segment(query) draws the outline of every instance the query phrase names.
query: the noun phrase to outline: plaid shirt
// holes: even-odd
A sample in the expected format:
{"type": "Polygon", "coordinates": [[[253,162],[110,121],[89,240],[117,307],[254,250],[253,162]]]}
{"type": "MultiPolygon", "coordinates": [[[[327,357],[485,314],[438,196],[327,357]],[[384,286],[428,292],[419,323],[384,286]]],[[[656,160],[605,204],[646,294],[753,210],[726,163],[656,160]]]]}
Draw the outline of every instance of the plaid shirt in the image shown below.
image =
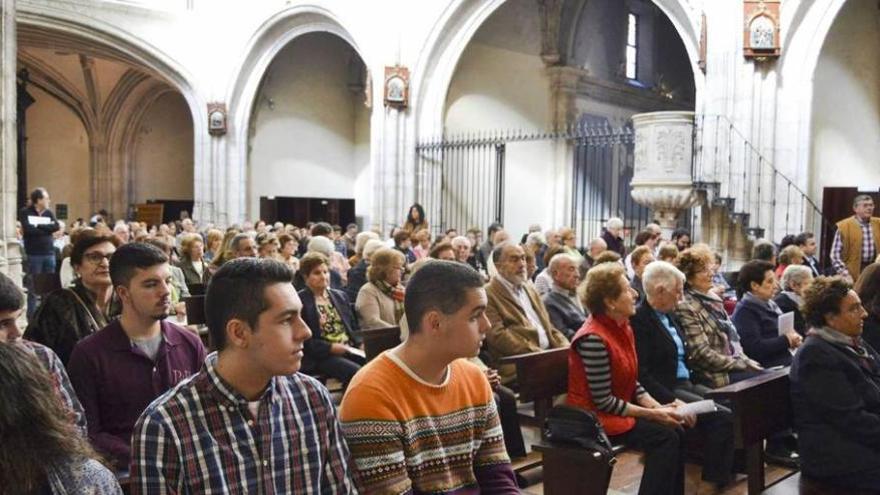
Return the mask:
{"type": "Polygon", "coordinates": [[[87,437],[87,425],[85,412],[73,388],[66,371],[59,357],[50,348],[38,343],[23,339],[19,339],[15,342],[36,357],[53,379],[53,384],[60,397],[69,410],[73,421],[83,437],[87,437]]]}
{"type": "MultiPolygon", "coordinates": [[[[871,225],[870,221],[865,222],[857,218],[862,231],[862,237],[861,260],[864,263],[869,263],[874,261],[876,255],[871,225]]],[[[840,230],[838,229],[835,234],[831,249],[830,258],[835,271],[840,275],[850,275],[842,257],[843,242],[840,230]]]]}
{"type": "Polygon", "coordinates": [[[132,438],[131,494],[302,494],[306,493],[357,494],[349,472],[349,451],[341,433],[333,404],[326,389],[313,379],[302,374],[274,377],[261,398],[258,417],[252,418],[246,399],[231,388],[216,372],[217,354],[212,352],[206,359],[202,370],[157,399],[145,411],[135,427],[132,438]]]}

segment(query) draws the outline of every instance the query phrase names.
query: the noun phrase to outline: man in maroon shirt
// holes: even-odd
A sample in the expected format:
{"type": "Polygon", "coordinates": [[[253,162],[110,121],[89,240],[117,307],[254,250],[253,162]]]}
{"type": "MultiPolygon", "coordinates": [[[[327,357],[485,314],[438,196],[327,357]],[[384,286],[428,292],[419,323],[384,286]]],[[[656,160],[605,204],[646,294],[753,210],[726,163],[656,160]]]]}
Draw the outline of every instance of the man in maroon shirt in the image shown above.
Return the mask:
{"type": "Polygon", "coordinates": [[[206,355],[205,349],[198,337],[186,329],[166,321],[171,305],[171,276],[167,257],[156,247],[143,243],[131,243],[119,248],[110,260],[110,276],[123,308],[120,319],[78,343],[74,349],[68,364],[69,375],[86,413],[90,441],[97,449],[115,461],[119,469],[126,469],[129,463],[131,434],[135,423],[142,412],[155,398],[200,369],[206,355]]]}

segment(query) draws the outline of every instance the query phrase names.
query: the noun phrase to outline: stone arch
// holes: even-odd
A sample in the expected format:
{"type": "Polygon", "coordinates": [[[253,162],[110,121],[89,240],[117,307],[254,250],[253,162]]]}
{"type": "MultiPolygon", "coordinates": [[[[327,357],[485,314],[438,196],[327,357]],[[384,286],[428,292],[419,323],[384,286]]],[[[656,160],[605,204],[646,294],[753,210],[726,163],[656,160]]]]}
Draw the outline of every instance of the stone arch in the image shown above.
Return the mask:
{"type": "Polygon", "coordinates": [[[323,7],[311,5],[290,7],[277,13],[263,23],[251,37],[244,52],[244,56],[234,72],[237,76],[227,95],[229,105],[229,134],[227,138],[229,149],[228,157],[231,162],[226,164],[224,176],[228,184],[235,184],[222,194],[219,203],[225,204],[228,209],[227,215],[231,223],[244,220],[247,214],[248,192],[247,173],[249,140],[248,135],[253,115],[253,108],[261,83],[268,67],[282,49],[297,38],[308,33],[323,32],[335,35],[348,43],[360,57],[368,68],[373,67],[350,32],[336,15],[323,7]]]}
{"type": "MultiPolygon", "coordinates": [[[[421,137],[441,135],[443,128],[443,116],[449,87],[459,60],[476,32],[483,24],[506,0],[457,0],[448,7],[434,26],[414,70],[413,84],[411,93],[416,115],[414,121],[416,128],[414,135],[421,137]]],[[[679,34],[687,51],[695,77],[697,104],[699,109],[703,85],[701,78],[696,76],[701,73],[698,67],[699,53],[699,20],[683,0],[652,0],[666,14],[679,34]]]]}
{"type": "Polygon", "coordinates": [[[193,217],[210,221],[211,209],[206,207],[205,190],[200,185],[205,174],[206,158],[209,151],[209,139],[207,127],[206,103],[195,87],[192,76],[177,62],[159,49],[145,41],[117,27],[70,10],[63,10],[32,4],[20,4],[17,9],[16,22],[21,26],[51,32],[60,36],[77,38],[85,41],[92,45],[106,49],[120,59],[140,67],[164,81],[183,95],[192,116],[194,137],[193,156],[194,178],[194,206],[193,217]]]}

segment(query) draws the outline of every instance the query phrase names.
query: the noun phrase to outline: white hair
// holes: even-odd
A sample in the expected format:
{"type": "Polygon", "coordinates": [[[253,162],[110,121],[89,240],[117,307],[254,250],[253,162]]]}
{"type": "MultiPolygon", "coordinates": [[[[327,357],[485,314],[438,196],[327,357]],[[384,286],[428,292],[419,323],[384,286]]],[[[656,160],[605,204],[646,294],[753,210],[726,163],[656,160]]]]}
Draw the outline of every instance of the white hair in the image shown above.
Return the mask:
{"type": "Polygon", "coordinates": [[[334,249],[334,245],[332,241],[328,238],[323,236],[315,236],[309,241],[307,251],[310,252],[317,252],[329,257],[333,253],[334,249]]]}
{"type": "Polygon", "coordinates": [[[560,264],[566,260],[568,260],[577,265],[577,260],[571,255],[567,253],[556,253],[550,260],[548,264],[548,269],[551,274],[555,274],[560,264]]]}
{"type": "Polygon", "coordinates": [[[618,217],[611,217],[606,222],[606,229],[611,230],[615,230],[622,229],[624,225],[623,220],[618,217]]]}
{"type": "Polygon", "coordinates": [[[459,246],[466,245],[470,248],[471,246],[471,240],[464,236],[457,236],[451,240],[451,244],[452,244],[454,248],[458,248],[459,246]]]}
{"type": "Polygon", "coordinates": [[[379,235],[372,231],[365,231],[357,234],[355,238],[355,253],[362,254],[365,247],[368,241],[373,240],[379,239],[379,235]]]}
{"type": "Polygon", "coordinates": [[[590,247],[592,247],[595,245],[600,244],[604,246],[607,250],[607,243],[604,239],[600,238],[594,238],[590,243],[590,247]]]}
{"type": "Polygon", "coordinates": [[[808,267],[804,265],[788,265],[784,271],[780,282],[783,290],[789,290],[794,282],[795,283],[802,284],[808,280],[813,278],[812,275],[812,270],[808,267]]]}
{"type": "Polygon", "coordinates": [[[526,241],[526,245],[539,245],[546,244],[546,239],[540,231],[535,231],[537,232],[532,232],[527,236],[526,241]]]}
{"type": "Polygon", "coordinates": [[[363,250],[363,258],[369,260],[375,251],[385,247],[385,243],[378,239],[370,239],[365,243],[363,250]]]}
{"type": "Polygon", "coordinates": [[[672,264],[664,261],[655,261],[647,265],[642,275],[642,283],[646,294],[654,295],[662,287],[670,288],[675,286],[677,281],[684,283],[686,278],[685,275],[672,264]]]}

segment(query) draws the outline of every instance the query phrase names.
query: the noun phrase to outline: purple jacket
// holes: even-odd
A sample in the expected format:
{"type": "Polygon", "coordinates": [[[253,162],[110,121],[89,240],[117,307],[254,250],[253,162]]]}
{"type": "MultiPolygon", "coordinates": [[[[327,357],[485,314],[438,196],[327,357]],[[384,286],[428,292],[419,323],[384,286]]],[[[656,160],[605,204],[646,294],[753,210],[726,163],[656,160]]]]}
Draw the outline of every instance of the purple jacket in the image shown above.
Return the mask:
{"type": "Polygon", "coordinates": [[[128,466],[130,458],[130,439],[133,428],[140,415],[154,399],[201,368],[207,353],[198,337],[186,329],[166,321],[161,322],[163,340],[154,363],[139,349],[133,346],[118,320],[76,344],[68,364],[68,374],[85,411],[90,441],[97,449],[115,460],[119,468],[123,469],[128,466]]]}

